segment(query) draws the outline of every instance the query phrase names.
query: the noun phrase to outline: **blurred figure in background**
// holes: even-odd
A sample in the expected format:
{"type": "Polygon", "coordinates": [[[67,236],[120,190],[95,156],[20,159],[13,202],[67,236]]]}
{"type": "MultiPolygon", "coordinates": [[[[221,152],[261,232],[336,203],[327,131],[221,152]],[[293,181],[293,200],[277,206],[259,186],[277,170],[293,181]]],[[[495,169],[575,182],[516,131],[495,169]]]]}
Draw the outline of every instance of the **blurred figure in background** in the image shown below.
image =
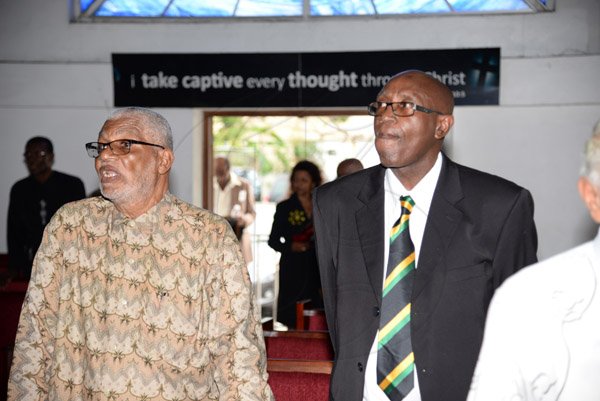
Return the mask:
{"type": "Polygon", "coordinates": [[[354,158],[349,158],[340,162],[337,167],[337,178],[339,178],[353,173],[364,169],[362,162],[358,159],[354,158]]]}
{"type": "Polygon", "coordinates": [[[247,265],[253,260],[251,239],[249,234],[244,229],[254,222],[256,215],[252,187],[247,179],[240,177],[231,170],[230,161],[225,157],[219,156],[214,159],[214,169],[215,175],[213,179],[213,211],[218,214],[224,217],[228,220],[241,244],[243,256],[247,265]]]}
{"type": "Polygon", "coordinates": [[[7,236],[9,260],[9,270],[12,278],[29,280],[34,256],[40,244],[45,226],[58,209],[66,203],[84,198],[85,194],[84,184],[79,178],[53,170],[54,156],[52,143],[47,137],[36,136],[27,141],[24,154],[24,161],[29,172],[29,176],[15,183],[11,188],[9,204],[7,228],[7,236]]]}
{"type": "Polygon", "coordinates": [[[322,300],[319,274],[314,243],[314,231],[312,219],[312,191],[322,183],[322,179],[319,167],[310,161],[304,160],[297,163],[293,168],[290,178],[292,194],[289,198],[277,204],[272,227],[268,243],[270,247],[281,253],[279,272],[279,291],[277,305],[277,321],[292,329],[296,327],[295,305],[297,301],[310,299],[313,307],[322,307],[322,300]]]}

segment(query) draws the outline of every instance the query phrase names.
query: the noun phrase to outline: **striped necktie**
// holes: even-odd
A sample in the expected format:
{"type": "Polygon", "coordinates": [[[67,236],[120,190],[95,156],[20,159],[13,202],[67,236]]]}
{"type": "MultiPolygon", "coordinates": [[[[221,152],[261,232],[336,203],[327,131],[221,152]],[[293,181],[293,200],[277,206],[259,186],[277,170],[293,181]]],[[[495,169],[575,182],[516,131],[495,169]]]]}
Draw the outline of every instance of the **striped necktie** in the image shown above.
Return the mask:
{"type": "Polygon", "coordinates": [[[389,256],[385,282],[383,287],[382,304],[378,337],[377,378],[379,386],[392,401],[402,400],[412,389],[414,385],[414,358],[412,350],[410,333],[411,296],[415,267],[415,254],[409,231],[409,218],[415,203],[410,196],[400,198],[402,214],[391,229],[389,256]]]}

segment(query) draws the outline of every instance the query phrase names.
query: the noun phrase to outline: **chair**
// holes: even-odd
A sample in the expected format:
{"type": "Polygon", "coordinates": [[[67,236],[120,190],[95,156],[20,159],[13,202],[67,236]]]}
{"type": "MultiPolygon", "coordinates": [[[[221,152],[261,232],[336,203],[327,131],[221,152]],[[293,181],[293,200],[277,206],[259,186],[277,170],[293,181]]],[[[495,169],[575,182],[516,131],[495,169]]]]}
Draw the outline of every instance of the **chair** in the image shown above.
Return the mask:
{"type": "Polygon", "coordinates": [[[328,332],[324,331],[265,331],[264,334],[266,349],[268,358],[277,358],[307,360],[333,360],[333,350],[328,332]]]}
{"type": "Polygon", "coordinates": [[[327,401],[329,393],[329,384],[333,363],[329,361],[299,360],[281,359],[267,359],[267,370],[269,374],[268,382],[277,401],[327,401]]]}
{"type": "Polygon", "coordinates": [[[310,300],[306,300],[296,301],[296,330],[319,330],[326,331],[328,330],[325,313],[323,309],[314,309],[310,308],[310,300]]]}

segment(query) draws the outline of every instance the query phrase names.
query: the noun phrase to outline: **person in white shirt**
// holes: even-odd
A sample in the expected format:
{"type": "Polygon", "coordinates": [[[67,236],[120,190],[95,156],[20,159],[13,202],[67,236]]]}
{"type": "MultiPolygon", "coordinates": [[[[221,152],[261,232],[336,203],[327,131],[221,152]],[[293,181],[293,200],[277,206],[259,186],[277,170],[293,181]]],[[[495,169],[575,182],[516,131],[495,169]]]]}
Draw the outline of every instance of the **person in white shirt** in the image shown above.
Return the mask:
{"type": "MultiPolygon", "coordinates": [[[[551,401],[600,401],[600,232],[593,240],[524,269],[510,278],[496,291],[489,310],[482,348],[467,401],[535,400],[551,401]]],[[[578,183],[579,192],[594,222],[600,224],[600,120],[586,146],[584,165],[578,183]]],[[[561,202],[559,208],[566,208],[570,206],[561,202]]]]}
{"type": "Polygon", "coordinates": [[[252,187],[248,181],[234,173],[230,168],[230,161],[225,157],[219,156],[214,159],[214,169],[215,175],[213,181],[213,212],[224,217],[229,221],[240,242],[244,259],[247,265],[253,260],[251,239],[249,233],[244,229],[253,223],[256,216],[254,198],[252,187]]]}

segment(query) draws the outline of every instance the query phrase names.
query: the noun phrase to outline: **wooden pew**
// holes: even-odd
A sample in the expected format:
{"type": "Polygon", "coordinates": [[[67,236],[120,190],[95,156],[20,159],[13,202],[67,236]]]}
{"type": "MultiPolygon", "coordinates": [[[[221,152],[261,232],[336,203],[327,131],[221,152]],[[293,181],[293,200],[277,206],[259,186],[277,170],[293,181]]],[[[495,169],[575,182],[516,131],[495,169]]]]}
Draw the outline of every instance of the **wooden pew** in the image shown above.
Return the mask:
{"type": "Polygon", "coordinates": [[[325,313],[323,309],[310,308],[310,300],[302,300],[296,302],[296,330],[321,330],[325,331],[328,330],[325,313]]]}

